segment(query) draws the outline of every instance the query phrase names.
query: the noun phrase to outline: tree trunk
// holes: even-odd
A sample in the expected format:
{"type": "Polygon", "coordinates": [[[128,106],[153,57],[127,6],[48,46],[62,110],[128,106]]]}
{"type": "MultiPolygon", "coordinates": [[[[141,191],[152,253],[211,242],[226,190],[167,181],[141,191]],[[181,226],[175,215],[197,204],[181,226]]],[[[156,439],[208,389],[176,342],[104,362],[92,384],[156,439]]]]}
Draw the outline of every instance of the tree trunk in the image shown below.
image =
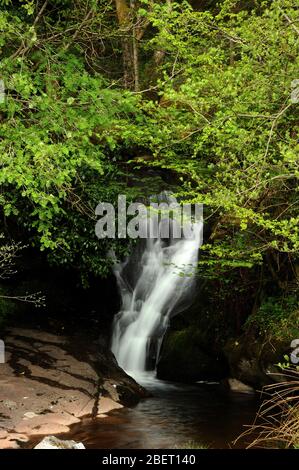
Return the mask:
{"type": "MultiPolygon", "coordinates": [[[[139,91],[139,60],[138,56],[137,29],[135,24],[133,20],[132,31],[132,40],[133,58],[132,56],[133,62],[134,82],[134,87],[135,91],[139,91]]],[[[131,12],[133,13],[135,10],[135,0],[130,0],[131,12]]]]}
{"type": "MultiPolygon", "coordinates": [[[[124,77],[124,84],[126,88],[135,88],[136,83],[135,79],[134,66],[134,50],[132,38],[132,12],[129,7],[126,0],[115,0],[116,9],[118,21],[122,35],[122,46],[124,77]]],[[[137,68],[138,66],[138,60],[137,62],[137,68]]]]}

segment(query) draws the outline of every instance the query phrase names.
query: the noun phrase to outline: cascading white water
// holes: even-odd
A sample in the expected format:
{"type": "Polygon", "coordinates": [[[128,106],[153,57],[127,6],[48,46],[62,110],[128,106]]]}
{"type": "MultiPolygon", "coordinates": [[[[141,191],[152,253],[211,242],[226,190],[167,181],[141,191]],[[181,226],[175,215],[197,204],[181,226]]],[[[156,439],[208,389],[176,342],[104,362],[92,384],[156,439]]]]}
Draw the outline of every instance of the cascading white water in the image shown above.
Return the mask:
{"type": "Polygon", "coordinates": [[[120,290],[122,301],[122,310],[115,316],[112,341],[112,349],[120,366],[134,377],[138,377],[147,370],[154,370],[159,356],[159,350],[171,316],[185,309],[190,302],[194,280],[194,269],[197,263],[199,247],[202,235],[202,223],[193,223],[192,228],[192,238],[173,239],[149,238],[145,240],[144,246],[140,246],[131,257],[122,263],[115,265],[115,273],[120,290]]]}

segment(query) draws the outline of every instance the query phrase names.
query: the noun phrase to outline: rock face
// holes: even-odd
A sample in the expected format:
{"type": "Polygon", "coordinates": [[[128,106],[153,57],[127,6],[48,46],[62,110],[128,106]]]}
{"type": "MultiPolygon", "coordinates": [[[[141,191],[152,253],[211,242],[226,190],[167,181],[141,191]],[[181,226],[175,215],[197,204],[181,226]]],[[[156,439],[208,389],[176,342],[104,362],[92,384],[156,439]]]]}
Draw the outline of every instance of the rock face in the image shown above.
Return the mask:
{"type": "Polygon", "coordinates": [[[78,443],[72,440],[61,440],[57,438],[54,436],[47,436],[37,445],[33,448],[39,450],[44,449],[48,450],[49,449],[85,449],[85,447],[82,443],[78,443]]]}
{"type": "Polygon", "coordinates": [[[146,396],[146,391],[141,387],[118,366],[112,353],[103,345],[94,343],[82,336],[71,338],[31,329],[10,329],[4,338],[6,349],[6,364],[0,364],[0,448],[18,448],[33,435],[46,435],[67,432],[71,424],[78,423],[83,416],[103,416],[113,409],[119,408],[137,403],[140,398],[146,396]]]}
{"type": "Polygon", "coordinates": [[[202,339],[196,331],[189,328],[179,331],[169,331],[164,341],[161,357],[158,364],[157,371],[158,377],[162,379],[171,380],[180,382],[191,383],[200,380],[219,380],[225,378],[228,374],[228,369],[227,364],[220,355],[206,352],[202,347],[202,339]]]}
{"type": "Polygon", "coordinates": [[[279,382],[284,380],[280,373],[280,369],[276,365],[287,351],[288,345],[276,342],[267,342],[262,338],[256,338],[244,335],[236,339],[231,339],[227,341],[224,348],[224,352],[230,367],[231,376],[248,385],[257,389],[261,389],[262,387],[275,381],[279,382]]]}

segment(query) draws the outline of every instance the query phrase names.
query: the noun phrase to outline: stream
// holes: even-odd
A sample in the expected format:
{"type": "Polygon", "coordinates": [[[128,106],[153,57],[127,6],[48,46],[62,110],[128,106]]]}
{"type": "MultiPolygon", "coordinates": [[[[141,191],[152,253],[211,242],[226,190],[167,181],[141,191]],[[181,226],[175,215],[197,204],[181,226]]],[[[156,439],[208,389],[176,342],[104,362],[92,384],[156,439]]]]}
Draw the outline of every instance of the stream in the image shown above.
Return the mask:
{"type": "Polygon", "coordinates": [[[142,384],[153,393],[153,397],[142,400],[139,404],[132,408],[127,408],[111,412],[106,418],[86,419],[81,423],[73,425],[71,431],[64,438],[82,442],[89,449],[160,449],[187,448],[191,445],[213,448],[245,448],[248,441],[240,440],[233,446],[233,441],[245,430],[244,425],[252,423],[258,406],[257,399],[250,394],[226,392],[220,384],[214,383],[206,383],[191,385],[177,384],[153,379],[151,375],[144,374],[142,384]]]}

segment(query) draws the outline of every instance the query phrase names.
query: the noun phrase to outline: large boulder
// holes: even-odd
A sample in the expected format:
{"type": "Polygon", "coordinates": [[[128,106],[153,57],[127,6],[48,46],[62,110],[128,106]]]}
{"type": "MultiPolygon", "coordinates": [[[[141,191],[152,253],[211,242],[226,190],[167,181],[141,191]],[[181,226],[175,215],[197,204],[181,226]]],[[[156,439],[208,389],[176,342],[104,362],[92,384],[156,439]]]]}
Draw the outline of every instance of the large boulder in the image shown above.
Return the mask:
{"type": "Polygon", "coordinates": [[[25,329],[10,329],[4,336],[6,351],[6,363],[0,365],[0,448],[15,448],[22,445],[33,435],[49,435],[68,432],[72,424],[77,423],[85,416],[102,417],[112,410],[137,403],[140,398],[147,396],[147,392],[140,386],[119,367],[113,355],[105,343],[94,341],[82,334],[75,336],[60,335],[41,330],[25,329]]]}
{"type": "Polygon", "coordinates": [[[195,328],[191,327],[177,331],[169,331],[164,341],[161,357],[158,364],[157,371],[158,378],[175,381],[189,383],[195,382],[201,380],[219,380],[228,376],[228,368],[223,356],[212,351],[212,347],[210,350],[205,349],[201,332],[195,328]]]}
{"type": "Polygon", "coordinates": [[[265,385],[275,382],[279,382],[283,380],[283,376],[281,374],[281,370],[277,365],[288,351],[288,344],[276,341],[267,341],[261,336],[256,336],[248,334],[244,334],[237,338],[230,338],[226,343],[224,347],[224,353],[227,359],[230,368],[231,376],[248,385],[257,389],[261,389],[265,385]]]}

